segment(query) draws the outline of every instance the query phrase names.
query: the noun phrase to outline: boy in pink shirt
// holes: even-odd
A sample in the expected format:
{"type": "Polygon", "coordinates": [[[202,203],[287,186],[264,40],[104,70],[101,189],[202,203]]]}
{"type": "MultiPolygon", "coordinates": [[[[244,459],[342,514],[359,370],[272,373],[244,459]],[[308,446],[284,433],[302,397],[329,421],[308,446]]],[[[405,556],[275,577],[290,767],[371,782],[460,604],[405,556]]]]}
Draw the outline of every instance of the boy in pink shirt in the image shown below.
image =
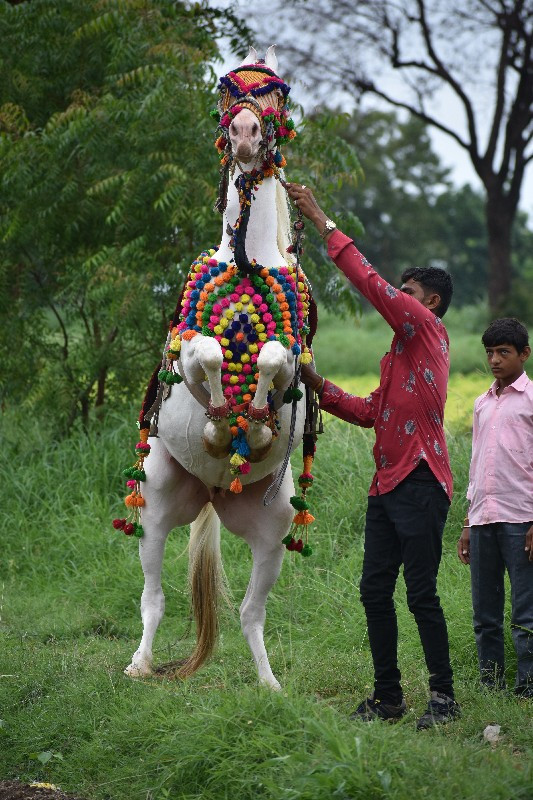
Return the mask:
{"type": "Polygon", "coordinates": [[[516,694],[533,699],[533,384],[523,369],[530,353],[527,329],[515,318],[496,319],[483,334],[482,339],[495,380],[487,392],[476,399],[474,407],[472,454],[468,491],[469,509],[457,547],[459,559],[465,564],[470,564],[474,627],[482,685],[491,688],[505,688],[504,639],[504,573],[507,568],[511,585],[511,624],[513,641],[517,656],[516,694]]]}

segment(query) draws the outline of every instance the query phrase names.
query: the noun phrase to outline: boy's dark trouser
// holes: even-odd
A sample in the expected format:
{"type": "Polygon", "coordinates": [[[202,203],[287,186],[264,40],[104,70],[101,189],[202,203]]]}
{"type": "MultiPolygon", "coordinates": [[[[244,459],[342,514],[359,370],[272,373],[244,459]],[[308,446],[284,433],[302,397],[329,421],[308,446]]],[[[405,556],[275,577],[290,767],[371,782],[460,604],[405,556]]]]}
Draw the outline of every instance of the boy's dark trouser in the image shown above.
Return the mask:
{"type": "Polygon", "coordinates": [[[470,557],[474,629],[482,683],[505,686],[504,667],[504,573],[507,568],[511,585],[511,624],[513,641],[517,656],[516,688],[521,689],[533,687],[533,562],[529,561],[525,546],[525,534],[533,522],[520,523],[495,523],[472,527],[470,539],[470,557]]]}
{"type": "Polygon", "coordinates": [[[399,703],[402,693],[397,658],[398,628],[393,596],[400,567],[403,562],[408,605],[416,620],[428,670],[430,691],[437,691],[453,697],[453,676],[450,663],[447,628],[437,591],[437,576],[442,550],[442,535],[450,503],[446,494],[432,474],[416,470],[389,493],[369,497],[366,520],[364,561],[360,586],[361,600],[365,609],[375,677],[375,697],[384,702],[399,703]]]}

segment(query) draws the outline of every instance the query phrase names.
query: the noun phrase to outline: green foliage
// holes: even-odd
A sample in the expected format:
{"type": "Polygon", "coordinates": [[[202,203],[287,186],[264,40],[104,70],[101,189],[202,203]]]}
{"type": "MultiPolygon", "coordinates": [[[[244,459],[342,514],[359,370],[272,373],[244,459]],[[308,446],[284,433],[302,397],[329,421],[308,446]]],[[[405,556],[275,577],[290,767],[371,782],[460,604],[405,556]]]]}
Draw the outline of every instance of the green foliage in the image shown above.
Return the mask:
{"type": "MultiPolygon", "coordinates": [[[[529,799],[532,777],[531,716],[529,706],[503,694],[481,693],[477,688],[477,668],[471,618],[468,570],[458,562],[454,545],[464,516],[470,437],[452,432],[448,438],[457,489],[445,534],[439,591],[448,621],[457,693],[464,710],[462,719],[441,730],[417,734],[414,722],[426,703],[427,677],[416,626],[409,611],[401,578],[395,595],[401,633],[399,652],[409,712],[397,726],[351,723],[347,715],[370,690],[372,670],[363,611],[356,592],[363,558],[362,536],[367,492],[372,472],[372,433],[328,418],[326,432],[319,441],[309,502],[317,520],[313,534],[314,556],[306,560],[288,554],[267,606],[266,641],[273,667],[284,688],[278,695],[259,688],[250,653],[240,631],[237,609],[249,578],[251,564],[247,545],[225,531],[222,536],[223,560],[237,608],[222,614],[220,645],[211,662],[188,681],[130,680],[122,674],[142,634],[139,610],[142,576],[136,544],[111,528],[110,520],[122,506],[121,469],[130,460],[120,443],[136,440],[131,425],[111,416],[98,434],[78,435],[54,444],[46,442],[36,424],[20,428],[3,425],[1,432],[6,463],[17,466],[4,474],[3,512],[5,520],[0,578],[0,708],[1,777],[51,781],[65,791],[95,800],[197,799],[316,798],[427,800],[438,786],[441,800],[529,799]],[[502,726],[502,741],[494,747],[483,741],[482,729],[496,722],[502,726]]],[[[187,533],[180,528],[169,536],[162,575],[168,609],[154,643],[157,663],[187,654],[192,646],[187,585],[187,533]]],[[[511,672],[515,660],[510,630],[506,630],[506,656],[511,672]]],[[[301,470],[301,453],[292,461],[295,475],[301,470]]]]}
{"type": "MultiPolygon", "coordinates": [[[[360,247],[373,265],[395,285],[405,267],[434,265],[448,269],[454,280],[454,306],[472,305],[486,298],[488,277],[488,245],[484,197],[467,185],[460,188],[452,188],[447,170],[442,165],[432,146],[427,124],[412,115],[402,121],[396,113],[377,111],[362,112],[358,110],[350,117],[344,117],[337,132],[356,148],[364,171],[364,180],[359,182],[355,190],[350,186],[343,186],[337,196],[333,211],[347,210],[358,214],[364,225],[364,235],[360,247]]],[[[527,302],[529,284],[525,279],[530,270],[531,232],[527,227],[527,216],[518,213],[513,230],[513,263],[516,277],[514,293],[509,304],[509,313],[527,318],[529,312],[527,302]]],[[[361,234],[354,228],[353,236],[361,234]]]]}
{"type": "Polygon", "coordinates": [[[214,243],[219,223],[210,210],[214,201],[217,173],[209,108],[213,105],[214,75],[205,65],[217,57],[215,38],[225,31],[244,32],[231,14],[223,17],[204,2],[192,5],[168,0],[40,0],[15,6],[0,2],[0,57],[5,78],[0,87],[0,162],[2,177],[0,208],[0,237],[1,345],[8,355],[1,367],[4,399],[23,402],[32,409],[53,411],[55,426],[68,428],[80,411],[87,422],[90,405],[102,406],[109,392],[118,400],[139,389],[156,364],[186,268],[199,251],[214,243]]]}

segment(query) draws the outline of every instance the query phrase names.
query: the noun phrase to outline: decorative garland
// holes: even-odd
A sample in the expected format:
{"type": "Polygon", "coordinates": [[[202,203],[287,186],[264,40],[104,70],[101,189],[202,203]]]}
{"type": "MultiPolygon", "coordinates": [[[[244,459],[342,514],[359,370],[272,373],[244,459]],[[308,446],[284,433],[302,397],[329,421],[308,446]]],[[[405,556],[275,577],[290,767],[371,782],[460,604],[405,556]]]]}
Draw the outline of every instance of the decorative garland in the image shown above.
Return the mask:
{"type": "Polygon", "coordinates": [[[145,503],[144,499],[141,492],[140,483],[146,480],[146,474],[144,470],[144,460],[149,454],[151,448],[147,441],[149,433],[149,428],[144,428],[140,430],[140,439],[135,448],[137,459],[134,465],[123,470],[123,474],[127,479],[126,486],[133,491],[125,498],[125,505],[131,510],[127,518],[118,518],[113,520],[112,524],[115,530],[122,530],[126,536],[132,535],[138,538],[142,537],[144,533],[140,520],[140,509],[145,503]]]}

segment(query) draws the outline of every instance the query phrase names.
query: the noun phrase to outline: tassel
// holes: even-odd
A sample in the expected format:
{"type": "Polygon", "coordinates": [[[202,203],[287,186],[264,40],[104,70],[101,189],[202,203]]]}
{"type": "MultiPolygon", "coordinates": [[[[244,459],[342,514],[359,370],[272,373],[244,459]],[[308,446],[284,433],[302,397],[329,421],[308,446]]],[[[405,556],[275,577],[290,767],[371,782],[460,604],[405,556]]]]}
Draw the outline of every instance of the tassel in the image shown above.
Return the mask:
{"type": "Polygon", "coordinates": [[[230,486],[230,491],[236,494],[238,494],[242,492],[243,488],[239,478],[237,476],[232,482],[230,486]]]}

